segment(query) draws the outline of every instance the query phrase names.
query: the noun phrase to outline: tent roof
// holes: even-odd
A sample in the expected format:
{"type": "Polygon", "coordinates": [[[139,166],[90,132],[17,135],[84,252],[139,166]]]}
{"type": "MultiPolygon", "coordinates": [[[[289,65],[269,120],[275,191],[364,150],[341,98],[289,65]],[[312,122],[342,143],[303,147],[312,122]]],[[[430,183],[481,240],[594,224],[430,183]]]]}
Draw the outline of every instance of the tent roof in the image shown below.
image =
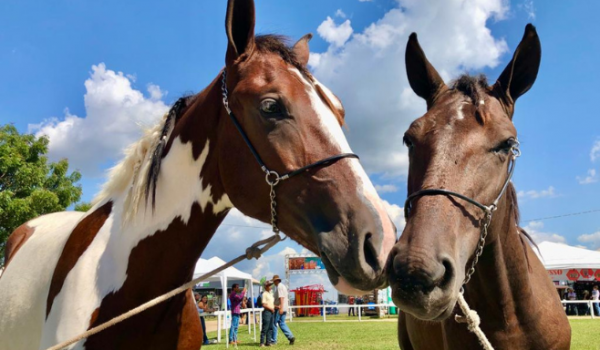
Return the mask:
{"type": "MultiPolygon", "coordinates": [[[[195,267],[193,278],[196,278],[227,263],[218,257],[213,257],[207,260],[205,259],[199,259],[195,267]]],[[[227,276],[228,279],[247,280],[254,280],[250,274],[243,272],[239,270],[234,267],[229,267],[221,272],[206,279],[205,281],[221,281],[222,276],[227,276]]]]}
{"type": "MultiPolygon", "coordinates": [[[[600,268],[600,251],[594,251],[571,246],[565,244],[549,242],[541,242],[538,246],[541,254],[540,259],[547,270],[556,269],[574,269],[587,268],[596,269],[600,268]]],[[[536,252],[539,256],[540,254],[536,252]]]]}

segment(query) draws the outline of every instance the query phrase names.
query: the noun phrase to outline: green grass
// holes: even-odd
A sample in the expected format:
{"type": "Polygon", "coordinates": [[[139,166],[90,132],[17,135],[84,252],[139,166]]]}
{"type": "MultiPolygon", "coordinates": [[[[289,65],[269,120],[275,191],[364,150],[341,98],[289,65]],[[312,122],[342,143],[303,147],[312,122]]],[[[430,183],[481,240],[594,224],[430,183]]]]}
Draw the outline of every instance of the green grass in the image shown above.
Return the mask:
{"type": "MultiPolygon", "coordinates": [[[[296,317],[292,323],[288,323],[297,340],[292,350],[317,350],[340,349],[363,350],[388,349],[399,350],[396,338],[396,320],[385,320],[359,323],[355,322],[296,322],[296,317]]],[[[600,320],[582,319],[570,319],[572,330],[572,345],[571,350],[600,350],[600,320]]],[[[249,334],[246,326],[241,326],[239,332],[239,339],[242,343],[237,348],[246,349],[258,347],[258,341],[254,342],[249,334]]],[[[289,347],[281,331],[278,336],[279,344],[275,348],[285,349],[289,347]]],[[[225,342],[207,346],[202,349],[216,350],[226,349],[225,342]]],[[[208,334],[211,339],[216,338],[216,331],[208,334]]]]}

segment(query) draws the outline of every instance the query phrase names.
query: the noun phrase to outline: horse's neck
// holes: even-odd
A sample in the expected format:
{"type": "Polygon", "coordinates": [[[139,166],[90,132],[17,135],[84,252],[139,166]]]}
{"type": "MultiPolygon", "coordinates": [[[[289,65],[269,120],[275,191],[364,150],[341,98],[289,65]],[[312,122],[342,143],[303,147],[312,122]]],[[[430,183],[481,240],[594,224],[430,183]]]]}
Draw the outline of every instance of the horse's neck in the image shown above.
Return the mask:
{"type": "Polygon", "coordinates": [[[527,343],[527,335],[522,325],[535,323],[536,307],[536,294],[540,293],[540,287],[532,284],[530,259],[536,258],[518,228],[512,210],[506,205],[502,205],[498,211],[490,228],[489,237],[493,239],[485,248],[472,279],[465,289],[465,299],[472,309],[478,312],[481,319],[481,326],[487,334],[493,334],[505,341],[513,341],[516,349],[520,341],[527,343]],[[505,339],[504,335],[511,335],[514,339],[505,339]]]}
{"type": "MultiPolygon", "coordinates": [[[[154,205],[150,192],[149,197],[138,201],[132,200],[126,193],[113,199],[113,225],[108,248],[117,260],[130,259],[135,248],[144,246],[148,251],[145,255],[148,259],[162,259],[181,268],[188,268],[194,265],[228,211],[232,206],[220,182],[217,161],[218,157],[211,153],[216,152],[218,122],[220,110],[220,100],[214,95],[217,87],[213,83],[196,97],[176,124],[169,136],[161,162],[160,171],[157,178],[154,205]]],[[[130,264],[120,264],[122,269],[130,264]]]]}

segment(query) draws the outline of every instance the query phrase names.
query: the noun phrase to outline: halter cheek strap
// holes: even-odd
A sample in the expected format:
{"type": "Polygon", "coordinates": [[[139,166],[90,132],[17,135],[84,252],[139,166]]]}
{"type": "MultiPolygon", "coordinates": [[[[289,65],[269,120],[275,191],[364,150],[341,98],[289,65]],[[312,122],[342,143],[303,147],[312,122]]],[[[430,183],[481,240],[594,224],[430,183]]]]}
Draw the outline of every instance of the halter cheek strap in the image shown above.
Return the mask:
{"type": "Polygon", "coordinates": [[[228,100],[228,91],[226,83],[226,69],[223,69],[222,76],[222,90],[223,104],[231,120],[247,145],[260,167],[265,174],[265,180],[270,187],[271,211],[271,223],[273,232],[279,234],[280,231],[278,227],[276,206],[277,206],[276,200],[275,187],[279,182],[298,175],[315,168],[324,167],[331,165],[337,161],[344,158],[354,158],[359,159],[358,155],[351,153],[343,153],[326,158],[297,169],[288,172],[281,175],[275,171],[269,169],[263,161],[230,108],[228,100]]]}

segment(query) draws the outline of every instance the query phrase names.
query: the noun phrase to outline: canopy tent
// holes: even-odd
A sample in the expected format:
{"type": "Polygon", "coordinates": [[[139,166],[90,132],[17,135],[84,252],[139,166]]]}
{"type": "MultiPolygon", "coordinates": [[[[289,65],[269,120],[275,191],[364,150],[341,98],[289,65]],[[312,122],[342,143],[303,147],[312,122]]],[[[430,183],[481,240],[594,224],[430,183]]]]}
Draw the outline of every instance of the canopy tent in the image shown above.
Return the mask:
{"type": "Polygon", "coordinates": [[[565,244],[549,242],[546,241],[539,244],[539,253],[536,251],[550,276],[555,281],[591,281],[596,280],[600,281],[600,251],[596,251],[570,246],[565,244]]]}
{"type": "MultiPolygon", "coordinates": [[[[224,270],[207,278],[202,282],[220,282],[222,290],[222,302],[221,309],[224,313],[225,317],[224,325],[226,330],[226,339],[228,334],[229,322],[229,317],[227,311],[227,279],[248,281],[250,295],[249,300],[251,300],[252,309],[254,309],[254,293],[252,285],[260,283],[249,274],[241,271],[233,267],[229,267],[224,270]]],[[[197,278],[227,263],[219,257],[213,257],[207,260],[205,259],[199,259],[195,267],[193,278],[197,278]]],[[[256,324],[254,324],[254,337],[256,340],[256,324]]]]}

